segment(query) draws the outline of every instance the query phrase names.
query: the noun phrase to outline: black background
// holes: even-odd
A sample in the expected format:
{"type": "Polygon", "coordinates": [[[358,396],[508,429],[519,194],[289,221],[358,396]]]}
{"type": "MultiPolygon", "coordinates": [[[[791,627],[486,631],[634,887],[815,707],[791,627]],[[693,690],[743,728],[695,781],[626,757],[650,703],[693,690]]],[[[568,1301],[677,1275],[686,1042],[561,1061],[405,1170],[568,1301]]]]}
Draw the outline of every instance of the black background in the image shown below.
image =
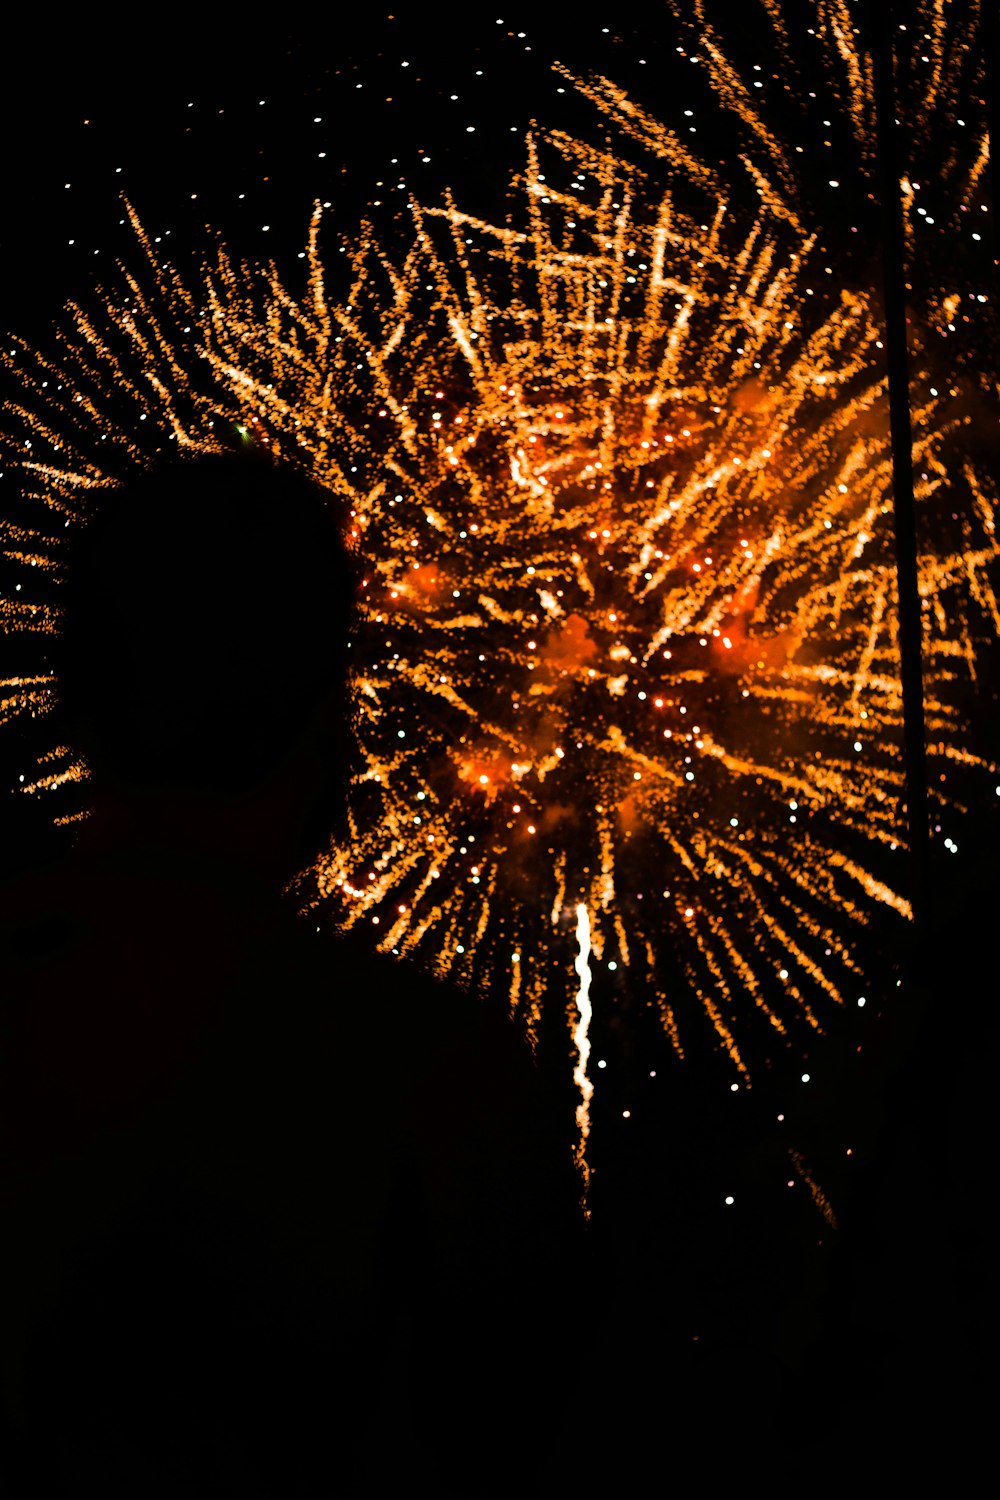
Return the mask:
{"type": "MultiPolygon", "coordinates": [[[[701,1477],[760,1471],[815,1486],[825,1478],[854,1482],[871,1459],[887,1476],[937,1463],[956,1476],[972,1466],[985,1432],[985,1385],[991,1306],[987,1227],[993,1173],[989,1126],[996,1027],[992,1018],[996,811],[992,784],[962,829],[962,856],[936,875],[920,953],[896,923],[874,937],[881,965],[867,1010],[846,1015],[811,1060],[813,1087],[790,1094],[787,1079],[735,1094],[721,1068],[684,1069],[649,1026],[594,1036],[614,1065],[596,1077],[594,1223],[610,1250],[606,1279],[581,1317],[577,1430],[565,1435],[559,1473],[569,1487],[599,1476],[629,1493],[648,1467],[665,1487],[679,1466],[701,1477]],[[788,1146],[800,1151],[835,1203],[839,1228],[828,1226],[790,1165],[788,1146]]],[[[554,6],[508,7],[500,0],[494,13],[473,8],[462,18],[424,7],[292,17],[144,12],[134,24],[78,12],[65,21],[24,16],[1,101],[5,166],[0,244],[0,328],[44,343],[70,297],[85,301],[131,247],[120,195],[179,260],[205,246],[206,224],[238,253],[295,268],[314,199],[332,204],[330,232],[350,234],[367,212],[389,227],[408,190],[433,198],[449,183],[470,208],[500,212],[532,118],[593,131],[593,115],[548,65],[608,74],[663,119],[695,88],[677,61],[673,26],[658,6],[586,21],[554,6]]],[[[995,746],[996,693],[988,668],[969,709],[976,737],[995,746]]],[[[525,1374],[524,1407],[544,1413],[549,1402],[525,1374]]],[[[706,154],[724,160],[732,143],[708,129],[706,154]]],[[[11,784],[14,738],[0,738],[0,767],[11,784]]],[[[849,276],[874,275],[876,256],[860,250],[849,276]]]]}

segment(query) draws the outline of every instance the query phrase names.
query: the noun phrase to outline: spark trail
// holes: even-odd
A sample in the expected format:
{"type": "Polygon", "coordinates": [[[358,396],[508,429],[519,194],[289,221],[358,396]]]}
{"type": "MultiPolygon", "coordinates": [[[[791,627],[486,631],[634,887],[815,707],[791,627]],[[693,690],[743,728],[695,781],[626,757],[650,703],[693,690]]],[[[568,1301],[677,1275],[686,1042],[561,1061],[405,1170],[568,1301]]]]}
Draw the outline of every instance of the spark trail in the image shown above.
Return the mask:
{"type": "Polygon", "coordinates": [[[576,1160],[581,1174],[585,1204],[589,1175],[586,1148],[590,1130],[590,1118],[589,1109],[594,1089],[587,1070],[591,1047],[589,1036],[589,1028],[593,1013],[590,998],[591,973],[589,961],[590,955],[590,922],[586,906],[580,902],[576,909],[577,922],[576,931],[578,951],[574,966],[579,982],[576,1004],[578,1018],[573,1033],[573,1044],[578,1056],[573,1078],[581,1097],[576,1110],[577,1137],[576,1160]]]}

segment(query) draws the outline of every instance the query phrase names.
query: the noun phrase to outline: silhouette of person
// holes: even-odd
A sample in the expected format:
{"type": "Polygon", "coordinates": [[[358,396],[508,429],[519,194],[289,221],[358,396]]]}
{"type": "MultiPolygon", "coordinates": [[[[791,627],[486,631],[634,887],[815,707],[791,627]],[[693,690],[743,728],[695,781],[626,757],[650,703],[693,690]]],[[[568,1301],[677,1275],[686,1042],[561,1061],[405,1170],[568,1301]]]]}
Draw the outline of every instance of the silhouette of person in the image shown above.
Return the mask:
{"type": "Polygon", "coordinates": [[[296,1496],[392,1492],[406,1484],[462,1496],[531,1490],[571,1366],[574,1289],[585,1255],[574,1176],[530,1062],[505,1012],[348,940],[323,937],[281,892],[343,821],[349,758],[350,617],[358,579],[325,500],[304,478],[258,454],[189,457],[106,493],[82,536],[65,585],[65,619],[56,662],[66,732],[90,762],[90,809],[68,858],[0,892],[0,1185],[4,1241],[0,1299],[0,1377],[12,1495],[97,1490],[105,1496],[296,1496]]]}

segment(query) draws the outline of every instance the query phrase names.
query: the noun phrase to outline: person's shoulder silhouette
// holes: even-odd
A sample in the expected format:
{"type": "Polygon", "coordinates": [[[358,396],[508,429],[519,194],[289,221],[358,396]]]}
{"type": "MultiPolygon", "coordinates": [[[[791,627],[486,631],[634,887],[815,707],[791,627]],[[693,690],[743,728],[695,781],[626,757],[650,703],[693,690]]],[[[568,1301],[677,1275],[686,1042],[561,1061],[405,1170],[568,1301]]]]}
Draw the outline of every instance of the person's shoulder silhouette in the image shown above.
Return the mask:
{"type": "Polygon", "coordinates": [[[543,1373],[565,1328],[558,1308],[567,1257],[578,1249],[573,1175],[551,1142],[530,1062],[505,1015],[353,942],[325,938],[292,912],[280,891],[342,824],[350,746],[347,681],[355,570],[324,497],[304,478],[261,457],[207,456],[176,463],[106,494],[68,573],[57,672],[66,732],[91,766],[91,810],[69,859],[9,888],[0,937],[4,992],[0,1156],[7,1235],[0,1342],[5,1420],[25,1496],[92,1481],[107,1495],[306,1495],[354,1484],[362,1494],[416,1463],[447,1492],[482,1494],[536,1451],[529,1428],[508,1419],[505,1403],[523,1357],[543,1373]]]}

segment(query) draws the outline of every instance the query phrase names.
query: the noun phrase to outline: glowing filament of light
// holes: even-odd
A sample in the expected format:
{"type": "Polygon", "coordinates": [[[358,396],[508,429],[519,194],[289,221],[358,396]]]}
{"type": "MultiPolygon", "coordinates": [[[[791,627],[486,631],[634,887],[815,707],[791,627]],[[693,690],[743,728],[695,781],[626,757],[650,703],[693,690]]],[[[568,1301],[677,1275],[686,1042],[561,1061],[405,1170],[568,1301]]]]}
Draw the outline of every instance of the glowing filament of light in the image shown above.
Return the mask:
{"type": "Polygon", "coordinates": [[[578,1017],[573,1033],[573,1042],[578,1058],[573,1074],[574,1082],[581,1095],[576,1110],[576,1124],[579,1135],[575,1155],[582,1177],[585,1204],[590,1172],[586,1157],[586,1145],[590,1130],[589,1106],[594,1090],[587,1069],[590,1053],[589,1027],[592,1016],[592,1008],[589,996],[591,979],[590,959],[591,947],[591,929],[587,907],[581,903],[576,906],[577,921],[576,932],[578,951],[574,966],[579,982],[576,1000],[578,1017]]]}

